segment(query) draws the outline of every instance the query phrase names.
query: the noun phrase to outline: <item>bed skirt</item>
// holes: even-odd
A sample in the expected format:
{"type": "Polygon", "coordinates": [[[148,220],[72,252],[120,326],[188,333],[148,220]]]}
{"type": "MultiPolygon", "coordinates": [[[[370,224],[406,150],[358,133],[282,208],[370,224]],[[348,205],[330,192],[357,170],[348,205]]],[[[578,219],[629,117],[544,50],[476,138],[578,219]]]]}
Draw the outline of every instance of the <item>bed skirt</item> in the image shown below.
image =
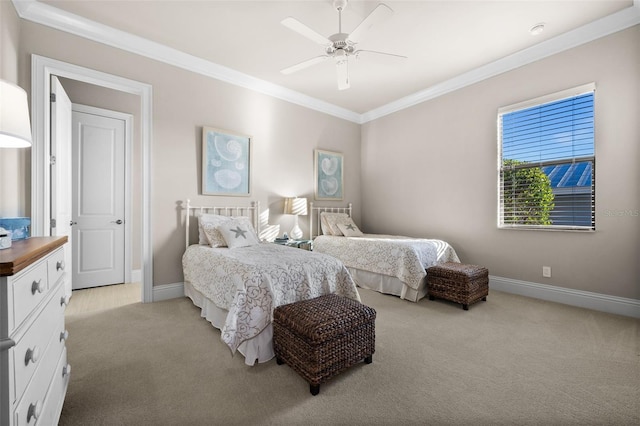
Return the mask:
{"type": "MultiPolygon", "coordinates": [[[[270,322],[265,329],[256,336],[241,343],[237,350],[244,356],[246,365],[253,366],[257,360],[257,363],[265,363],[275,357],[273,346],[273,327],[270,322]]],[[[184,290],[185,296],[190,298],[195,305],[201,309],[201,316],[211,323],[216,329],[221,330],[224,326],[228,312],[227,310],[218,307],[192,286],[189,281],[184,281],[184,290]]]]}
{"type": "Polygon", "coordinates": [[[358,269],[347,267],[348,270],[357,286],[363,288],[386,294],[394,295],[409,301],[416,302],[423,298],[427,295],[426,277],[421,280],[418,290],[413,289],[395,277],[375,273],[358,269]]]}

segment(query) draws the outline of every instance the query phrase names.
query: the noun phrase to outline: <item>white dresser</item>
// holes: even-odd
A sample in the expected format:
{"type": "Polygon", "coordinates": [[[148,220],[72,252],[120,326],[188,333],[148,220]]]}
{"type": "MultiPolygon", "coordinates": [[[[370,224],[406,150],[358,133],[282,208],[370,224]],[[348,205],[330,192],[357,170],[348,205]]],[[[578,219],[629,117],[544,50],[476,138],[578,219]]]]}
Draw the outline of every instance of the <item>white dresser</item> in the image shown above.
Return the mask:
{"type": "Polygon", "coordinates": [[[68,237],[33,237],[19,241],[14,241],[11,248],[0,251],[0,378],[0,426],[35,425],[52,426],[58,423],[69,379],[70,366],[67,362],[65,342],[68,336],[64,322],[64,311],[69,300],[65,292],[65,279],[69,279],[65,273],[64,245],[68,237]]]}

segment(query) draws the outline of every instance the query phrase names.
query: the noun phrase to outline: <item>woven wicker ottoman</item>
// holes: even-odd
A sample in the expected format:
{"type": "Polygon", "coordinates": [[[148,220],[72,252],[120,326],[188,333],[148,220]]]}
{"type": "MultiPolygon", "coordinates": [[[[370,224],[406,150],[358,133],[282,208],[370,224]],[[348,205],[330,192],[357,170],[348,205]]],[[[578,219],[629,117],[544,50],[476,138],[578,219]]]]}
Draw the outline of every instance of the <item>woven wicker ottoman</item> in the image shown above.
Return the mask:
{"type": "Polygon", "coordinates": [[[481,300],[485,301],[488,294],[488,269],[481,266],[450,262],[446,262],[427,269],[427,286],[429,299],[434,301],[435,297],[459,303],[461,303],[464,310],[468,310],[469,305],[481,300]]]}
{"type": "Polygon", "coordinates": [[[311,395],[317,395],[320,389],[320,385],[346,369],[363,360],[367,363],[372,363],[372,356],[375,351],[375,310],[357,301],[333,294],[280,306],[274,310],[273,325],[273,345],[278,365],[286,363],[309,383],[311,395]]]}

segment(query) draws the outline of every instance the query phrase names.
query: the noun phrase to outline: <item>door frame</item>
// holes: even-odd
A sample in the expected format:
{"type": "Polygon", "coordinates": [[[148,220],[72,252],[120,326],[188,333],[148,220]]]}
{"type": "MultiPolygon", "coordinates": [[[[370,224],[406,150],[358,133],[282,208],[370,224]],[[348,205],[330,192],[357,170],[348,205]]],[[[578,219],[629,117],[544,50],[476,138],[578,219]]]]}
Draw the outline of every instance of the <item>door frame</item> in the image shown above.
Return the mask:
{"type": "Polygon", "coordinates": [[[50,76],[54,75],[140,96],[141,164],[141,198],[140,202],[141,216],[141,258],[142,303],[153,302],[153,273],[151,203],[151,161],[152,121],[152,86],[148,84],[33,54],[31,58],[31,109],[32,131],[31,163],[31,197],[32,235],[48,236],[49,232],[50,204],[50,181],[49,170],[50,148],[50,105],[49,101],[50,87],[50,76]]]}
{"type": "MultiPolygon", "coordinates": [[[[124,262],[124,278],[125,282],[131,282],[132,271],[131,240],[131,208],[132,186],[131,176],[132,140],[132,128],[133,116],[130,114],[91,106],[80,104],[72,103],[72,113],[76,112],[90,114],[125,121],[124,142],[124,154],[125,158],[124,165],[124,262]]],[[[71,197],[76,197],[78,193],[74,193],[71,197]]],[[[73,167],[78,166],[73,163],[73,167]]]]}

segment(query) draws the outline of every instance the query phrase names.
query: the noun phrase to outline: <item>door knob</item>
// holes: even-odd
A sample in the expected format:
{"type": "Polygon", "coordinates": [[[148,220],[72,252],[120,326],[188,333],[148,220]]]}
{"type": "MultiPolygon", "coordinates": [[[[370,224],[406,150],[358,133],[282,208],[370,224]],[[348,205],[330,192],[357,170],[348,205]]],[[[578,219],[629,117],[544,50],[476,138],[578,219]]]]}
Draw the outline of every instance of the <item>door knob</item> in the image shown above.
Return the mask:
{"type": "Polygon", "coordinates": [[[119,219],[115,221],[111,221],[111,223],[121,224],[124,222],[120,219],[119,219]]]}

